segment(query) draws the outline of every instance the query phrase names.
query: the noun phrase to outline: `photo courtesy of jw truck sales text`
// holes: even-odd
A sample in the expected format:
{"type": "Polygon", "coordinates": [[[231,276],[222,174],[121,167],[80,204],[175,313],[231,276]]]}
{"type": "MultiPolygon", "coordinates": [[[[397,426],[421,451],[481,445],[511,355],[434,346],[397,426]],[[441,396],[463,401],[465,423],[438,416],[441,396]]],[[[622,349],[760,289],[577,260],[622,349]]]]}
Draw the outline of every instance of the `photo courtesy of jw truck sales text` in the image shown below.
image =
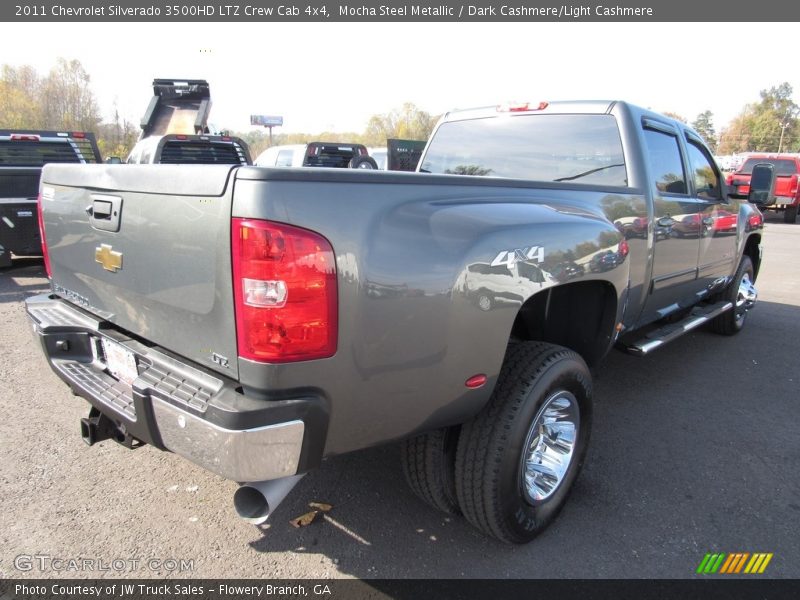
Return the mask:
{"type": "MultiPolygon", "coordinates": [[[[157,80],[143,126],[155,139],[143,139],[127,164],[46,164],[42,170],[38,209],[49,292],[27,296],[24,308],[53,373],[91,406],[79,426],[88,445],[111,439],[132,450],[145,444],[173,453],[239,485],[232,499],[237,513],[250,523],[263,524],[307,472],[322,467],[325,458],[399,441],[403,472],[412,490],[434,509],[463,518],[485,535],[509,543],[527,543],[551,524],[564,506],[587,456],[594,406],[592,369],[615,347],[642,357],[702,325],[726,337],[741,332],[757,302],[764,219],[759,206],[774,188],[774,165],[754,164],[745,196],[732,194],[704,139],[684,122],[622,101],[537,101],[449,111],[438,120],[413,173],[378,170],[361,145],[340,145],[347,159],[331,166],[265,167],[251,165],[247,145],[238,138],[207,133],[208,84],[204,80],[157,80]],[[184,110],[192,111],[193,132],[176,140],[156,128],[184,110]]],[[[337,148],[335,144],[309,143],[301,149],[306,159],[337,148]]]]}

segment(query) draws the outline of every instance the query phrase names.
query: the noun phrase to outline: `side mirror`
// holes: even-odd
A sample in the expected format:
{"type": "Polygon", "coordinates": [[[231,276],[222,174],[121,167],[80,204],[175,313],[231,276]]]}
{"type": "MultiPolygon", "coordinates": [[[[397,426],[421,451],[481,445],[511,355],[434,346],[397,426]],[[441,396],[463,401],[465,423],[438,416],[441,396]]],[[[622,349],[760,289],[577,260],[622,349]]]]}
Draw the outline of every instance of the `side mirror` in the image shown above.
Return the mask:
{"type": "Polygon", "coordinates": [[[769,205],[775,202],[774,190],[775,182],[774,165],[766,163],[759,163],[753,167],[748,197],[748,201],[755,204],[764,205],[769,205]]]}
{"type": "Polygon", "coordinates": [[[121,164],[122,162],[121,158],[116,156],[111,156],[106,158],[105,162],[107,163],[105,164],[121,164]]]}

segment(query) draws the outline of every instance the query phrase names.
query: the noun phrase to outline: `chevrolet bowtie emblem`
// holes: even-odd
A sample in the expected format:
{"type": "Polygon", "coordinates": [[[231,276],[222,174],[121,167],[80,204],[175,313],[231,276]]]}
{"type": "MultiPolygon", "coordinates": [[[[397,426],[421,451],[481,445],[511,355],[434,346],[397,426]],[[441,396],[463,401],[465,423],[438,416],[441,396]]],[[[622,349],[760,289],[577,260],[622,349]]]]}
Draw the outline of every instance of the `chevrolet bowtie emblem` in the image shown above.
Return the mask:
{"type": "Polygon", "coordinates": [[[95,262],[101,264],[105,270],[112,272],[116,272],[122,268],[122,253],[112,250],[112,245],[103,244],[95,250],[95,262]]]}

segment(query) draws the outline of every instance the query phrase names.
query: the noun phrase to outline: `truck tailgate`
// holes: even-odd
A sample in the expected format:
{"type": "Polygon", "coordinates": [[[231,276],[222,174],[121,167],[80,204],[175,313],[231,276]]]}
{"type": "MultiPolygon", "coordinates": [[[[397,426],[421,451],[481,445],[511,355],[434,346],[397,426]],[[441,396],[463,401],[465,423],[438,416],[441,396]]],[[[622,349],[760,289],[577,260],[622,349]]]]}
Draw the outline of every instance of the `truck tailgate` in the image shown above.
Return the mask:
{"type": "Polygon", "coordinates": [[[62,165],[45,166],[41,183],[42,211],[47,245],[50,250],[53,291],[60,296],[136,336],[231,377],[237,377],[235,325],[230,250],[232,179],[230,166],[214,166],[62,165]]]}

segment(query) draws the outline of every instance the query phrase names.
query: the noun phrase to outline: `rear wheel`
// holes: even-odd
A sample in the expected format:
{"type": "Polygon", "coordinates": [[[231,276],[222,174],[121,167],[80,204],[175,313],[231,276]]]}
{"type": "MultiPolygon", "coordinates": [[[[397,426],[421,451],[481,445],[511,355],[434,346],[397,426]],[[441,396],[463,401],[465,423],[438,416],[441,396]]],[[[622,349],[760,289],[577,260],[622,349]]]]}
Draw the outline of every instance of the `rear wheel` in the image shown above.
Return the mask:
{"type": "Polygon", "coordinates": [[[784,211],[783,217],[785,223],[792,224],[796,222],[796,218],[798,213],[798,205],[788,206],[784,211]]]}
{"type": "Polygon", "coordinates": [[[403,441],[401,448],[401,457],[404,475],[410,487],[418,497],[431,506],[449,514],[460,514],[455,490],[454,471],[456,450],[459,428],[448,428],[432,431],[403,441]]]}
{"type": "Polygon", "coordinates": [[[526,543],[544,530],[562,508],[583,463],[588,443],[591,420],[591,377],[585,362],[575,353],[562,347],[536,342],[524,342],[510,346],[496,388],[487,406],[472,420],[462,426],[456,457],[456,491],[460,508],[469,522],[485,533],[507,543],[526,543]]]}
{"type": "Polygon", "coordinates": [[[713,319],[710,323],[711,330],[722,335],[733,335],[739,332],[744,327],[748,311],[754,306],[757,298],[757,291],[754,285],[754,269],[750,256],[744,255],[737,270],[735,277],[727,289],[722,294],[720,299],[732,302],[734,307],[713,319]]]}

